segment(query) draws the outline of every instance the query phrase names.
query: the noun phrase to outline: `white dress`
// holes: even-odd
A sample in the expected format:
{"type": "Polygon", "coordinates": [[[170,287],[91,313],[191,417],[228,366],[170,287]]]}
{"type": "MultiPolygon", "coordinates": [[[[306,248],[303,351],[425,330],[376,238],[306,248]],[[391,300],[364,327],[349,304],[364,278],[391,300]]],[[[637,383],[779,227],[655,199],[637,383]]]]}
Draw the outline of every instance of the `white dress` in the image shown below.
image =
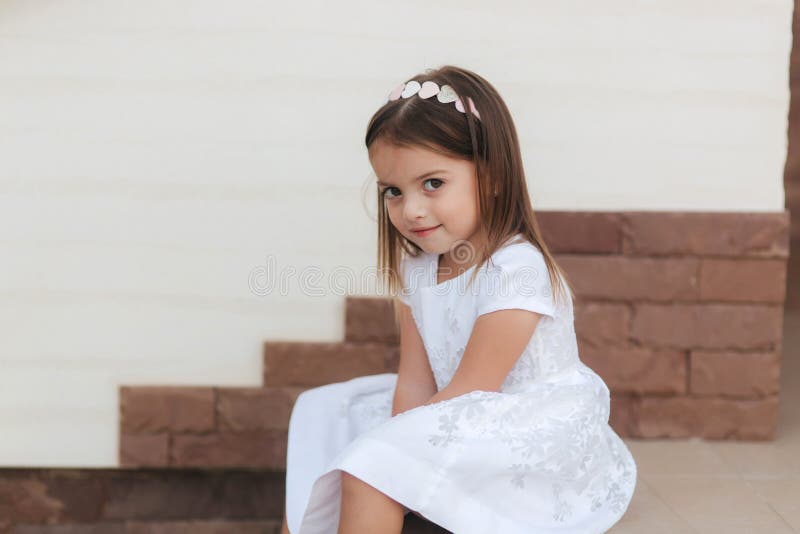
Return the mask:
{"type": "Polygon", "coordinates": [[[610,395],[604,380],[580,361],[574,332],[571,296],[563,302],[555,303],[544,259],[538,248],[524,240],[508,240],[480,269],[471,287],[466,286],[474,268],[437,286],[438,255],[423,253],[416,257],[404,256],[400,265],[407,292],[399,297],[409,305],[427,352],[439,391],[452,379],[478,316],[495,310],[517,308],[543,314],[530,340],[498,392],[476,390],[438,403],[421,406],[390,417],[397,375],[392,373],[364,376],[307,390],[298,397],[289,422],[286,483],[287,526],[291,534],[336,534],[340,512],[341,471],[348,472],[431,521],[456,534],[604,533],[623,516],[633,495],[637,476],[636,464],[626,445],[609,425],[610,395]]]}

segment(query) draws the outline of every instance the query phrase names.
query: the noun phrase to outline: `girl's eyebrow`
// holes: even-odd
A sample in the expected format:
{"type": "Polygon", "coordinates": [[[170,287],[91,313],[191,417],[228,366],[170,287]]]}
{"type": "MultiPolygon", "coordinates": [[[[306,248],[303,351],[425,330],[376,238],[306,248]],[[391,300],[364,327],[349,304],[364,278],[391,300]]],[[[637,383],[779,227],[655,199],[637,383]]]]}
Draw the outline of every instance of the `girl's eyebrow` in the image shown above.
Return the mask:
{"type": "MultiPolygon", "coordinates": [[[[413,180],[415,182],[434,174],[439,174],[447,172],[444,170],[434,170],[425,173],[419,176],[413,180]]],[[[378,184],[384,186],[392,186],[392,184],[386,183],[379,181],[377,181],[378,184]]]]}

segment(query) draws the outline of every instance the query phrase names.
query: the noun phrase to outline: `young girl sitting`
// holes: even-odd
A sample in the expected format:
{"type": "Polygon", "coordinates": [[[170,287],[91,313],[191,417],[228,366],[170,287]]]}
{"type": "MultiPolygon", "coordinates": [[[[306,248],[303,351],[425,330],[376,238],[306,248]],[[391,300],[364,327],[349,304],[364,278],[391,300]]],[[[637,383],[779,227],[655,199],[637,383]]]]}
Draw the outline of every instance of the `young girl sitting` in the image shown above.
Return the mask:
{"type": "Polygon", "coordinates": [[[616,523],[627,509],[636,485],[636,464],[626,445],[609,425],[610,392],[601,378],[580,361],[573,323],[572,291],[541,237],[528,194],[517,135],[509,111],[494,87],[476,73],[452,65],[418,74],[396,88],[370,121],[365,138],[369,159],[378,181],[378,262],[396,296],[395,309],[400,331],[399,372],[364,376],[307,390],[298,397],[289,423],[284,534],[400,534],[405,513],[412,512],[457,534],[603,533],[616,523]]]}

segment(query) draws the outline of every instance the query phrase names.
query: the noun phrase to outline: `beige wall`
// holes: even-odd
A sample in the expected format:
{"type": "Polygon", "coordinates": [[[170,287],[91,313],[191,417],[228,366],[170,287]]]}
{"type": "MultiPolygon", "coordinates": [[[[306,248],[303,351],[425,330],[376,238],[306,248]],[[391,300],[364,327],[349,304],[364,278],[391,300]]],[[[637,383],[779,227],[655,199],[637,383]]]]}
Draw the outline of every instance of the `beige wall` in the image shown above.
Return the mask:
{"type": "MultiPolygon", "coordinates": [[[[262,340],[333,340],[342,338],[343,293],[324,288],[337,265],[367,277],[374,260],[374,205],[362,206],[362,186],[370,171],[363,142],[365,124],[393,87],[417,70],[450,62],[475,70],[493,82],[508,103],[518,126],[535,206],[540,209],[619,210],[777,211],[783,208],[782,170],[785,158],[792,3],[755,1],[654,3],[615,0],[610,2],[456,2],[286,3],[193,1],[112,3],[95,0],[0,3],[0,325],[0,465],[59,466],[114,466],[116,462],[118,384],[193,384],[256,385],[260,380],[262,340]],[[322,296],[305,294],[294,277],[285,294],[255,295],[247,280],[271,255],[277,269],[318,267],[322,296]]],[[[351,292],[364,293],[375,289],[358,283],[351,292]]]]}

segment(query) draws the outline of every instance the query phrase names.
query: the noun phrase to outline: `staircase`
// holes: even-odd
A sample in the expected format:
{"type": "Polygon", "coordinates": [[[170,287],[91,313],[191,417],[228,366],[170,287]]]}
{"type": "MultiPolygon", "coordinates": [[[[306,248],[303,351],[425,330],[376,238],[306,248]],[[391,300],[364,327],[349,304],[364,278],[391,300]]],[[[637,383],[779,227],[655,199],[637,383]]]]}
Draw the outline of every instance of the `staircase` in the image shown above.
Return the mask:
{"type": "MultiPolygon", "coordinates": [[[[348,296],[346,304],[344,341],[338,342],[303,342],[269,341],[264,344],[262,387],[164,386],[124,386],[120,388],[120,418],[119,461],[122,468],[149,469],[153,468],[202,469],[245,469],[266,470],[277,473],[285,480],[287,433],[291,410],[298,395],[307,389],[360,376],[398,371],[399,341],[390,299],[348,296]]],[[[284,485],[272,483],[268,497],[272,521],[278,534],[284,508],[284,485]]],[[[447,531],[410,513],[406,518],[403,533],[441,533],[447,531]]]]}

